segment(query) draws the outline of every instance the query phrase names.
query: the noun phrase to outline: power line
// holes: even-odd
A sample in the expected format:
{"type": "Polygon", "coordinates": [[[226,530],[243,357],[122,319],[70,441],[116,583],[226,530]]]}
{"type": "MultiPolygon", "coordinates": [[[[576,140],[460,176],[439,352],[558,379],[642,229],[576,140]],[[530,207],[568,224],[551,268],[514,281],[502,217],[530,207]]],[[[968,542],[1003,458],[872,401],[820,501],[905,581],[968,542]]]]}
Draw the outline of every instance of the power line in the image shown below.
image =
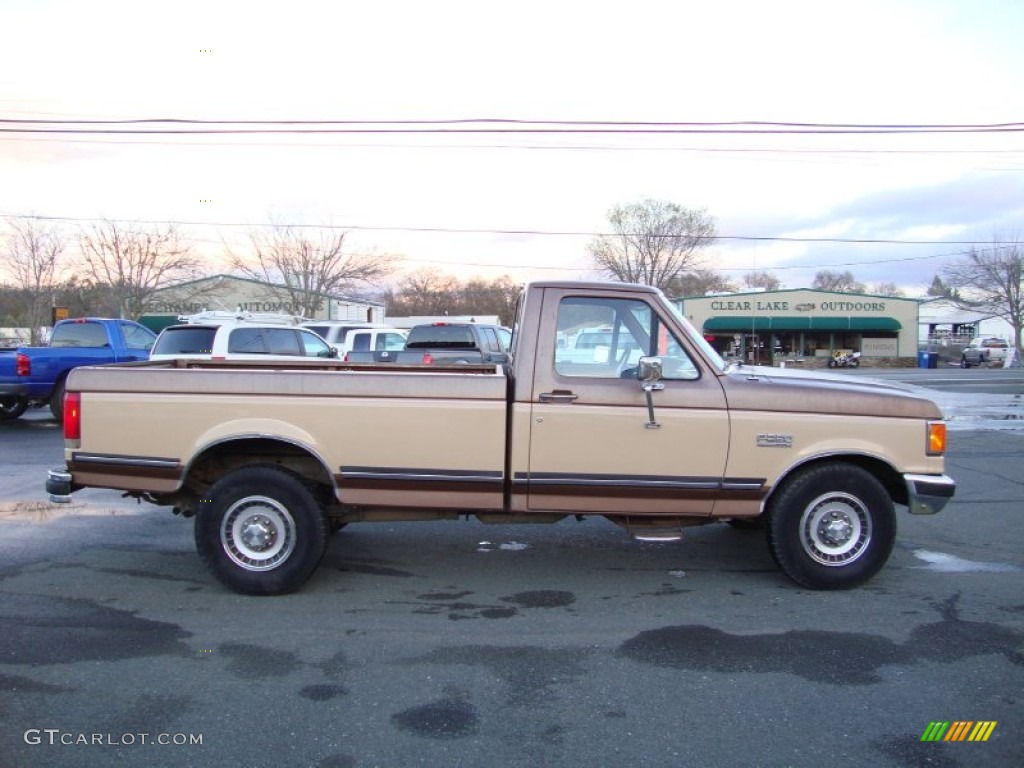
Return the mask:
{"type": "Polygon", "coordinates": [[[765,121],[671,121],[529,120],[494,118],[469,118],[422,120],[208,120],[177,118],[152,118],[107,120],[37,119],[0,118],[0,133],[37,134],[157,134],[293,134],[672,134],[866,134],[1015,133],[1024,132],[1024,122],[986,123],[945,123],[875,124],[765,121]]]}
{"type": "MultiPolygon", "coordinates": [[[[258,228],[274,227],[279,228],[366,231],[425,233],[430,234],[470,234],[524,236],[580,237],[615,237],[639,233],[601,232],[577,230],[509,229],[436,227],[391,225],[383,226],[344,224],[268,223],[170,220],[76,217],[0,212],[0,218],[14,219],[21,218],[43,221],[61,221],[79,223],[94,223],[108,221],[116,223],[175,226],[235,228],[239,227],[258,228]]],[[[933,240],[872,238],[724,235],[696,236],[693,239],[721,241],[887,245],[910,245],[945,246],[958,245],[973,246],[990,244],[992,241],[968,240],[933,240]]]]}
{"type": "Polygon", "coordinates": [[[739,121],[632,121],[610,120],[530,120],[511,118],[396,119],[302,120],[237,120],[170,118],[94,119],[54,119],[0,118],[0,123],[25,124],[79,124],[102,125],[153,124],[214,125],[326,125],[349,126],[381,125],[394,126],[449,125],[476,125],[577,127],[582,126],[621,127],[764,128],[853,129],[910,130],[954,129],[959,130],[1024,129],[1024,122],[973,123],[831,123],[751,120],[739,121]]]}
{"type": "Polygon", "coordinates": [[[421,143],[401,143],[313,142],[307,141],[291,143],[282,141],[267,142],[253,141],[242,143],[226,141],[191,141],[119,139],[77,139],[8,135],[4,140],[43,143],[70,143],[106,146],[110,145],[133,146],[191,146],[231,147],[242,149],[254,147],[293,147],[302,148],[432,150],[440,149],[622,152],[677,152],[719,154],[759,154],[789,156],[812,156],[915,155],[930,156],[953,155],[1003,155],[1012,156],[1024,153],[1024,148],[990,149],[926,149],[916,148],[894,149],[846,148],[730,147],[700,147],[694,146],[607,144],[547,144],[421,143]]]}

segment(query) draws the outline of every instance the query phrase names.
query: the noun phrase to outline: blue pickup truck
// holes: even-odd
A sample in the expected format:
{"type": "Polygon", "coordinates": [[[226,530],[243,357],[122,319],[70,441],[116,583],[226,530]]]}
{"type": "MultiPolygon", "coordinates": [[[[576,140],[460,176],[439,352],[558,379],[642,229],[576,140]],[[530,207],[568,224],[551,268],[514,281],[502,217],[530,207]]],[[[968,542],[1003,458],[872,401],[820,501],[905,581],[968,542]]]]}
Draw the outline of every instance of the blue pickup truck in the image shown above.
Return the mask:
{"type": "Polygon", "coordinates": [[[48,347],[21,347],[0,352],[0,420],[19,418],[28,407],[48,404],[55,418],[62,421],[64,386],[67,375],[74,367],[147,360],[157,335],[146,327],[128,320],[99,318],[80,318],[60,321],[54,326],[48,347]]]}

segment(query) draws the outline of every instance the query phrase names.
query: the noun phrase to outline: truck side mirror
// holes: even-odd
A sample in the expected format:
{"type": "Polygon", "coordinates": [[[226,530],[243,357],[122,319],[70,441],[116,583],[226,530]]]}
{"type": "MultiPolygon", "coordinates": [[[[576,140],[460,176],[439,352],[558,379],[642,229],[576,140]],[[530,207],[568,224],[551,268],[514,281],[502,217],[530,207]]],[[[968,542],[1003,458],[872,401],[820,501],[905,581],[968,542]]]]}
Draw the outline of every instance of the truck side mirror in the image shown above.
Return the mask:
{"type": "Polygon", "coordinates": [[[661,357],[641,357],[638,363],[637,376],[639,380],[645,384],[656,382],[662,379],[663,366],[661,357]]]}
{"type": "Polygon", "coordinates": [[[638,362],[637,376],[641,383],[641,387],[645,394],[649,418],[645,426],[648,430],[661,428],[655,418],[652,394],[653,391],[663,390],[665,386],[661,382],[663,367],[662,359],[658,357],[641,357],[638,362]]]}

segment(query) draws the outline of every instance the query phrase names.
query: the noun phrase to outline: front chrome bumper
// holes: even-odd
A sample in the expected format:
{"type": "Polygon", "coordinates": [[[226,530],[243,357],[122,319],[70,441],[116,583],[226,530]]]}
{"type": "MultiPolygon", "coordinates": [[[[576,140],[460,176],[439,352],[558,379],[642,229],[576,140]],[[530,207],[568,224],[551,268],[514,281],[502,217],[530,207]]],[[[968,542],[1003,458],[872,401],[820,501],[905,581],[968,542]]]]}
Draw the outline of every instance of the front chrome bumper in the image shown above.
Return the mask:
{"type": "Polygon", "coordinates": [[[909,511],[914,514],[934,514],[942,510],[955,493],[956,483],[951,477],[944,475],[933,475],[905,474],[904,478],[907,487],[909,511]]]}

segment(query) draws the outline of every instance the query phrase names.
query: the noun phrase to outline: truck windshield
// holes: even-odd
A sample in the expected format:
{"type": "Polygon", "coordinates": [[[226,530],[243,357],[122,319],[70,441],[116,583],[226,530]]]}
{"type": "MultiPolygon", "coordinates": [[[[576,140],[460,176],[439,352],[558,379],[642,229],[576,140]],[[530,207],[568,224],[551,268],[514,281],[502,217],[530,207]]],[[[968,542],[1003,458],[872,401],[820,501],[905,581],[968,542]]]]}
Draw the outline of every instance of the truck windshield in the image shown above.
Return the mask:
{"type": "Polygon", "coordinates": [[[675,304],[666,301],[665,303],[671,310],[682,326],[692,342],[699,348],[718,370],[724,371],[730,366],[695,328],[675,304]]]}

